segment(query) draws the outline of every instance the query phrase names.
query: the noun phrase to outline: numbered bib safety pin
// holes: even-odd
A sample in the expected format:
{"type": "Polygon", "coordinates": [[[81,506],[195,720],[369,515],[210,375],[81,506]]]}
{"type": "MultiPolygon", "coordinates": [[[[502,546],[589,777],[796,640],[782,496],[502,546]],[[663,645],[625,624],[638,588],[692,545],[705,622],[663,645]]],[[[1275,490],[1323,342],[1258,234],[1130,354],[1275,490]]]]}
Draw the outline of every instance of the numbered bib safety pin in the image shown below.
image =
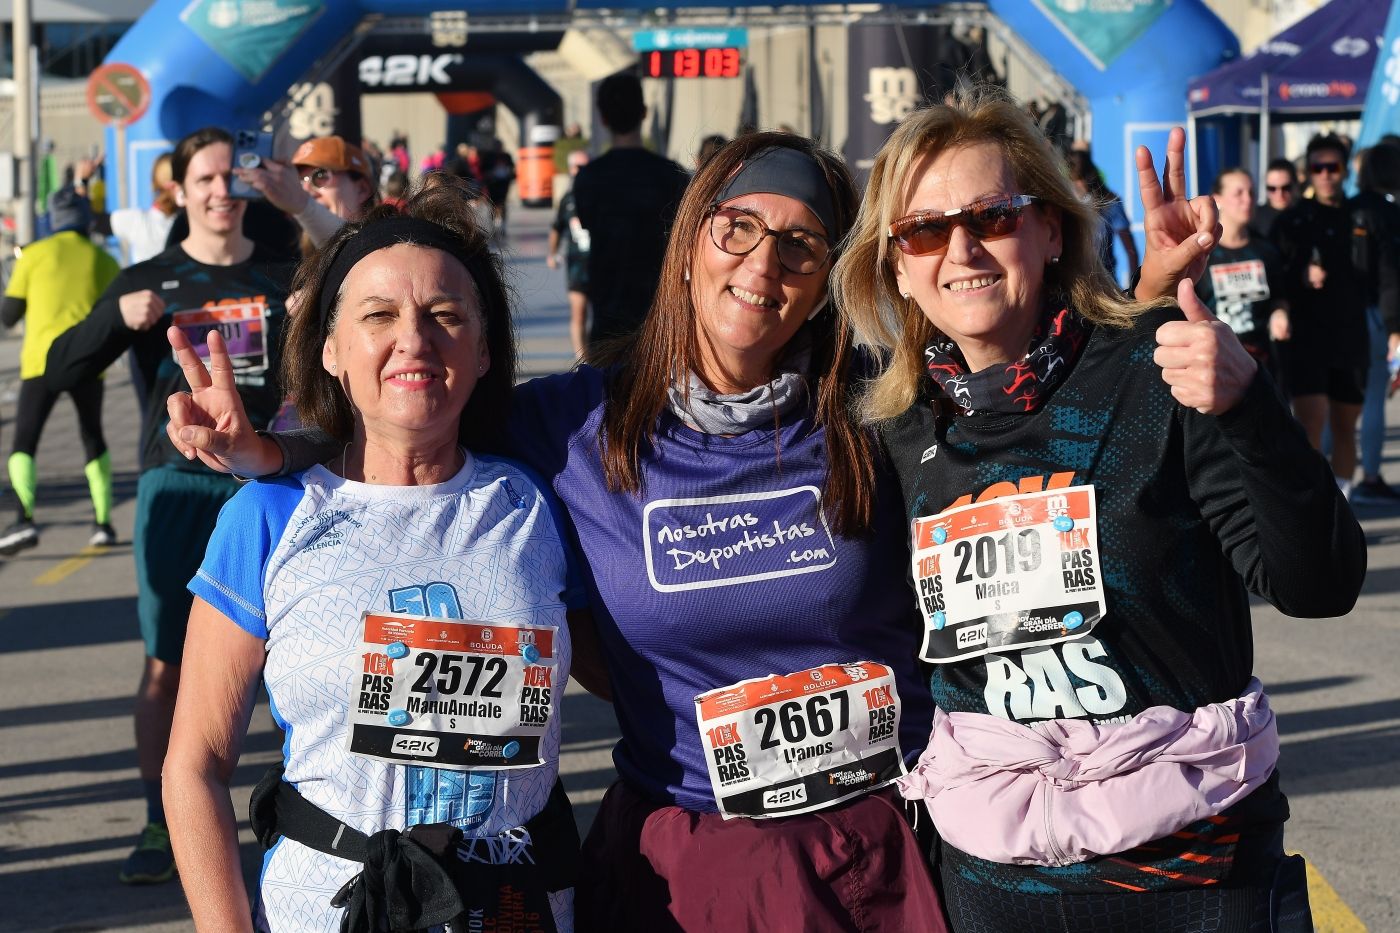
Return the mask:
{"type": "Polygon", "coordinates": [[[555,639],[558,633],[554,627],[453,620],[403,614],[365,612],[362,617],[361,667],[351,685],[349,750],[354,754],[396,762],[427,764],[450,770],[512,769],[534,767],[544,762],[542,741],[557,707],[555,639]]]}
{"type": "Polygon", "coordinates": [[[891,669],[873,662],[828,665],[786,675],[748,680],[696,697],[697,722],[718,807],[725,819],[741,816],[763,818],[791,815],[823,809],[891,782],[905,771],[898,744],[900,704],[891,669]]]}

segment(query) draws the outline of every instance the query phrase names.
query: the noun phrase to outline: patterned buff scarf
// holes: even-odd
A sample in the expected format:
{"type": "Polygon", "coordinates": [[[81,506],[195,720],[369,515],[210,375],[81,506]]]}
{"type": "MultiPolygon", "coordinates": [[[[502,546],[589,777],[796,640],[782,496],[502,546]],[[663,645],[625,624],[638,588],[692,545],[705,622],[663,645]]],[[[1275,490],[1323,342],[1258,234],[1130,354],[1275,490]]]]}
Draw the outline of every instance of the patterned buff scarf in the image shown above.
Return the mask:
{"type": "Polygon", "coordinates": [[[992,366],[975,373],[968,373],[961,352],[949,338],[939,335],[925,350],[926,367],[930,376],[959,407],[963,414],[988,413],[1029,413],[1037,410],[1069,373],[1088,336],[1090,326],[1078,313],[1068,308],[1046,311],[1031,340],[1029,352],[1018,362],[992,366]]]}

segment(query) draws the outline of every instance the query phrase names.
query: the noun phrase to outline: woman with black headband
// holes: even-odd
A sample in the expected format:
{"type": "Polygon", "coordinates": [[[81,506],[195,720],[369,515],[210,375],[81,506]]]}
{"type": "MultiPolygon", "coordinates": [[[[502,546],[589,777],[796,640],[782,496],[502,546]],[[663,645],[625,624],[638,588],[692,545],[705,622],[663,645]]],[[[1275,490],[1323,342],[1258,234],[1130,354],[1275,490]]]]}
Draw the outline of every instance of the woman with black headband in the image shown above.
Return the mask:
{"type": "MultiPolygon", "coordinates": [[[[855,214],[855,196],[844,164],[802,137],[771,133],[742,137],[719,151],[694,177],[678,211],[655,300],[642,330],[607,369],[585,367],[518,387],[509,425],[513,452],[546,477],[564,504],[586,569],[590,603],[623,736],[613,755],[621,778],[608,792],[585,845],[577,896],[582,929],[942,930],[941,913],[920,848],[889,785],[925,740],[933,710],[915,658],[921,625],[905,588],[904,528],[898,492],[847,409],[858,367],[847,332],[826,307],[828,272],[855,214]]],[[[259,442],[232,412],[173,397],[171,437],[189,453],[253,473],[275,471],[285,458],[270,441],[259,442]]]]}
{"type": "MultiPolygon", "coordinates": [[[[549,499],[519,467],[475,451],[498,444],[514,377],[515,347],[500,265],[458,191],[449,186],[421,194],[398,211],[381,207],[343,229],[297,273],[307,310],[293,318],[282,373],[304,420],[335,440],[327,460],[289,478],[246,485],[224,508],[195,579],[183,681],[164,770],[165,796],[178,868],[199,928],[252,929],[228,787],[260,680],[266,682],[276,720],[285,733],[284,759],[257,788],[251,809],[254,831],[267,847],[255,919],[258,929],[313,931],[401,929],[497,921],[525,931],[569,930],[578,834],[557,776],[559,742],[558,691],[569,677],[571,648],[565,617],[566,557],[549,499]]],[[[235,395],[219,334],[211,333],[212,379],[176,327],[170,337],[192,386],[203,396],[235,395]]]]}

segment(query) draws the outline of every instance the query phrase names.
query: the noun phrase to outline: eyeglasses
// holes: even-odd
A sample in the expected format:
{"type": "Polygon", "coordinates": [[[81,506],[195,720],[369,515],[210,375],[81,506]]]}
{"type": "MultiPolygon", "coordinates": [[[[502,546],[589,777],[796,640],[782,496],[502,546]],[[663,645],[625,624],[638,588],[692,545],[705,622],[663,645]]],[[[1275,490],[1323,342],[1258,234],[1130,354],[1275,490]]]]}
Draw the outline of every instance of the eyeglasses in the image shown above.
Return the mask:
{"type": "Polygon", "coordinates": [[[823,236],[802,228],[772,230],[753,212],[740,208],[711,206],[710,211],[710,236],[715,246],[728,254],[738,256],[749,255],[767,236],[774,236],[777,246],[777,259],[783,269],[794,274],[809,275],[822,268],[830,254],[830,245],[823,236]]]}
{"type": "Polygon", "coordinates": [[[987,197],[951,211],[920,211],[893,221],[890,225],[888,234],[902,252],[913,257],[940,253],[948,247],[954,227],[961,225],[972,235],[981,240],[991,240],[1007,236],[1017,231],[1025,208],[1040,199],[1035,196],[1022,194],[987,197]]]}
{"type": "Polygon", "coordinates": [[[323,188],[328,187],[333,184],[335,171],[322,167],[316,167],[307,174],[302,175],[301,179],[303,184],[314,188],[323,188]]]}
{"type": "Polygon", "coordinates": [[[1273,185],[1266,185],[1266,190],[1271,193],[1284,193],[1292,191],[1293,187],[1293,184],[1273,185]]]}
{"type": "Polygon", "coordinates": [[[1342,163],[1335,161],[1327,162],[1314,162],[1310,164],[1310,169],[1311,173],[1316,174],[1326,173],[1333,174],[1341,174],[1343,169],[1342,163]]]}

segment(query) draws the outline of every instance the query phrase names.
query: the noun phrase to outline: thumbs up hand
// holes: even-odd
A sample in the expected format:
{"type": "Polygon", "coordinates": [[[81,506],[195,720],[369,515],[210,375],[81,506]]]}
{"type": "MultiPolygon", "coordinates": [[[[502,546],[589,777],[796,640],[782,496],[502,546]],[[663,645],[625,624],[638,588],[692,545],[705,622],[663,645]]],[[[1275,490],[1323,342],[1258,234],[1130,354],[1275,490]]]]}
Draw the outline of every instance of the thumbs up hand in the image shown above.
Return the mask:
{"type": "Polygon", "coordinates": [[[1258,365],[1245,349],[1229,326],[1220,321],[1203,305],[1195,294],[1193,281],[1188,278],[1179,282],[1177,298],[1187,320],[1164,323],[1156,332],[1157,348],[1153,357],[1177,402],[1205,414],[1218,415],[1227,412],[1239,402],[1255,377],[1258,365]]]}

